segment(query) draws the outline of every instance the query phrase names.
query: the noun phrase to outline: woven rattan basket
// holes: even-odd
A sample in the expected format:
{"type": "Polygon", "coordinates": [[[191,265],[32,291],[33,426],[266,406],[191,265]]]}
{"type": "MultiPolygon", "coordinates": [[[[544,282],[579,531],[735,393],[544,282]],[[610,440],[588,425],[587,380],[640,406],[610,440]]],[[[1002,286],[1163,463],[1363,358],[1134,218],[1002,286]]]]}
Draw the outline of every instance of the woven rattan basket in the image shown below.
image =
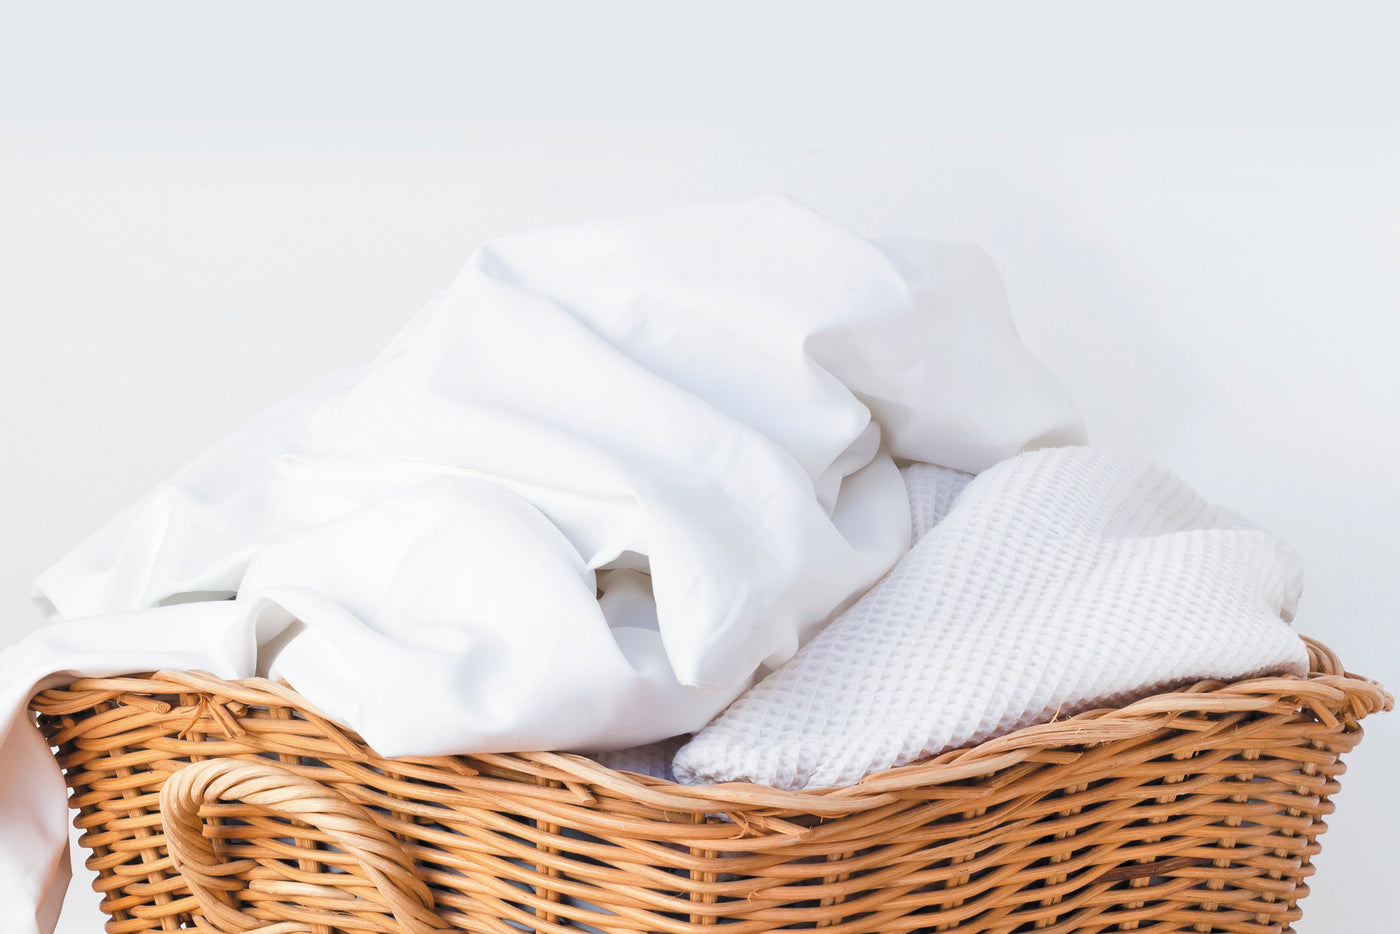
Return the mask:
{"type": "Polygon", "coordinates": [[[608,769],[585,757],[546,753],[385,760],[318,714],[287,686],[261,680],[230,682],[187,671],[79,682],[39,694],[32,704],[64,768],[111,934],[198,929],[269,934],[350,932],[515,931],[696,932],[724,923],[728,934],[814,928],[833,934],[926,931],[1067,934],[1110,931],[1291,932],[1343,767],[1338,758],[1360,740],[1359,719],[1393,704],[1375,683],[1347,674],[1329,649],[1311,642],[1311,676],[1208,683],[1039,726],[829,791],[787,792],[746,784],[688,787],[608,769]]]}

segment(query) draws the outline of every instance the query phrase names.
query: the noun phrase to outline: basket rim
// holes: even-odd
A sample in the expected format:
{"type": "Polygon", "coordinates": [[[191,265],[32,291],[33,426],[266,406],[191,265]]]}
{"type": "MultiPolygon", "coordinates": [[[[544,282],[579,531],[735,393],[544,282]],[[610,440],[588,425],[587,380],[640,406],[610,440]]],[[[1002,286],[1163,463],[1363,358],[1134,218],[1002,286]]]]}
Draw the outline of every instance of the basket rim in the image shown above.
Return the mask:
{"type": "MultiPolygon", "coordinates": [[[[1307,676],[1288,675],[1248,678],[1233,682],[1206,680],[1167,689],[1122,706],[1092,709],[1062,719],[1024,727],[998,737],[906,765],[874,772],[851,786],[789,790],[740,781],[703,785],[683,785],[667,779],[612,769],[582,754],[559,752],[466,753],[477,762],[563,782],[585,797],[590,787],[659,808],[694,811],[699,805],[718,812],[759,809],[834,815],[875,808],[907,796],[911,789],[953,783],[989,774],[1028,761],[1052,762],[1066,759],[1065,749],[1136,738],[1169,726],[1189,728],[1191,714],[1309,711],[1329,727],[1393,709],[1394,699],[1377,681],[1347,672],[1335,653],[1320,641],[1301,634],[1309,654],[1310,670],[1307,676]]],[[[354,759],[369,759],[368,744],[327,717],[286,683],[260,678],[226,680],[199,670],[163,670],[120,677],[87,677],[41,691],[31,700],[30,709],[47,714],[72,713],[120,696],[139,703],[142,695],[196,693],[249,706],[291,706],[315,721],[354,759]]],[[[453,756],[399,757],[402,761],[429,764],[457,758],[453,756]]]]}

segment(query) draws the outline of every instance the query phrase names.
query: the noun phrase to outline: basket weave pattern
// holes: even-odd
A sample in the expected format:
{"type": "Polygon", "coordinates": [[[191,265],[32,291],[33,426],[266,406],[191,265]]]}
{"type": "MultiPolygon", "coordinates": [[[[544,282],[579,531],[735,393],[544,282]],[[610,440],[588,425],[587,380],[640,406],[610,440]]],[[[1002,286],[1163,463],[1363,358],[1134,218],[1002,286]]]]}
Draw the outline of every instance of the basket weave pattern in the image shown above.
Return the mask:
{"type": "Polygon", "coordinates": [[[385,759],[318,714],[287,686],[263,680],[228,682],[190,671],[83,681],[39,694],[32,703],[66,773],[110,934],[146,934],[194,925],[206,931],[279,934],[574,931],[695,933],[722,923],[730,934],[822,927],[824,934],[915,932],[1083,934],[1125,930],[1278,934],[1291,931],[1343,768],[1340,760],[1362,737],[1358,720],[1393,703],[1378,685],[1346,673],[1327,648],[1311,642],[1311,676],[1203,683],[1128,705],[1045,724],[829,791],[790,792],[746,784],[689,787],[610,770],[585,757],[548,753],[385,759]]]}

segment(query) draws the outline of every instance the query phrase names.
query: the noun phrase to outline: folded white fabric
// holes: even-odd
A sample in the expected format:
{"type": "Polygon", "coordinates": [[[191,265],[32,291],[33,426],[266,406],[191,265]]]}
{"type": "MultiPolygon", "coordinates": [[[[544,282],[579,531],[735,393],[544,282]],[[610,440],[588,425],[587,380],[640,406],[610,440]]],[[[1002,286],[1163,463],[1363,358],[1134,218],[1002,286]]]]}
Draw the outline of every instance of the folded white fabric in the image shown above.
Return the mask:
{"type": "MultiPolygon", "coordinates": [[[[909,501],[911,520],[911,540],[916,542],[947,513],[956,497],[971,478],[972,474],[923,463],[915,463],[901,467],[900,472],[909,501]]],[[[672,763],[676,753],[693,737],[686,734],[626,749],[599,752],[593,756],[598,762],[612,769],[632,772],[668,780],[675,780],[672,763]]]]}
{"type": "Polygon", "coordinates": [[[591,758],[610,769],[631,772],[667,780],[674,780],[671,764],[676,752],[691,738],[689,733],[651,743],[620,750],[604,751],[592,754],[591,758]]]}
{"type": "Polygon", "coordinates": [[[962,491],[973,478],[972,474],[931,464],[915,463],[901,468],[900,473],[906,489],[911,515],[911,542],[916,543],[947,514],[962,491]]]}
{"type": "Polygon", "coordinates": [[[334,375],[278,406],[160,486],[40,577],[37,594],[62,618],[90,618],[44,629],[0,663],[0,799],[25,802],[30,819],[0,833],[0,931],[33,932],[38,892],[51,896],[63,845],[63,799],[54,772],[34,772],[37,737],[22,715],[27,690],[45,679],[181,666],[285,678],[315,705],[388,755],[625,747],[699,729],[767,668],[781,663],[897,560],[910,544],[910,513],[895,458],[979,470],[1026,448],[1082,439],[1075,405],[1017,339],[995,269],[979,249],[957,244],[867,241],[785,198],[763,198],[524,233],[483,247],[455,282],[366,367],[334,375]]]}
{"type": "Polygon", "coordinates": [[[1175,476],[1153,464],[1092,449],[1070,447],[1024,454],[986,471],[968,484],[940,522],[938,505],[928,513],[936,523],[879,583],[782,666],[741,697],[678,753],[672,766],[679,780],[692,783],[744,780],[792,789],[852,784],[868,774],[1091,707],[1120,704],[1147,693],[1197,680],[1307,671],[1306,647],[1288,626],[1302,585],[1296,554],[1275,537],[1204,501],[1175,476]]]}

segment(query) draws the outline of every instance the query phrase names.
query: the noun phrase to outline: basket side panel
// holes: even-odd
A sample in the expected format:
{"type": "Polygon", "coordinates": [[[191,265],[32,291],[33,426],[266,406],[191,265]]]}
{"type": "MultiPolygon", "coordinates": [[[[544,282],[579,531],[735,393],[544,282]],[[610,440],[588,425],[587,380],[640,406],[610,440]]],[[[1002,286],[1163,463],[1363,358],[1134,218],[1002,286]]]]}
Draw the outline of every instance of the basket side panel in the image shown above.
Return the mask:
{"type": "MultiPolygon", "coordinates": [[[[383,760],[352,736],[291,705],[246,703],[204,691],[159,698],[170,710],[152,709],[151,699],[105,694],[79,711],[71,701],[40,717],[65,768],[112,934],[147,934],[186,926],[197,907],[166,853],[156,797],[167,776],[190,760],[218,756],[272,761],[363,807],[400,842],[431,891],[438,917],[456,929],[510,934],[524,930],[691,934],[724,923],[736,934],[821,928],[829,934],[955,931],[959,934],[1076,933],[1135,930],[1283,934],[1297,918],[1346,753],[1362,736],[1355,719],[1279,703],[1262,710],[1174,713],[1149,733],[1090,746],[1045,749],[988,775],[852,799],[850,812],[826,814],[730,799],[670,796],[658,807],[634,784],[589,780],[542,755],[383,760]]],[[[260,922],[300,921],[317,934],[343,929],[398,931],[372,890],[316,829],[232,805],[203,810],[204,830],[228,860],[227,896],[260,922]]]]}
{"type": "Polygon", "coordinates": [[[655,810],[597,788],[588,802],[567,795],[521,796],[509,788],[527,777],[483,769],[479,786],[454,803],[426,794],[417,830],[420,858],[444,916],[462,930],[570,930],[694,932],[721,923],[751,932],[821,928],[837,934],[907,931],[994,934],[1041,931],[1069,934],[1119,930],[1286,932],[1297,918],[1341,769],[1339,758],[1360,738],[1355,723],[1322,724],[1308,713],[1292,712],[1219,714],[1189,718],[1134,740],[1054,752],[974,781],[913,791],[877,808],[835,818],[763,809],[714,813],[655,810]]]}

